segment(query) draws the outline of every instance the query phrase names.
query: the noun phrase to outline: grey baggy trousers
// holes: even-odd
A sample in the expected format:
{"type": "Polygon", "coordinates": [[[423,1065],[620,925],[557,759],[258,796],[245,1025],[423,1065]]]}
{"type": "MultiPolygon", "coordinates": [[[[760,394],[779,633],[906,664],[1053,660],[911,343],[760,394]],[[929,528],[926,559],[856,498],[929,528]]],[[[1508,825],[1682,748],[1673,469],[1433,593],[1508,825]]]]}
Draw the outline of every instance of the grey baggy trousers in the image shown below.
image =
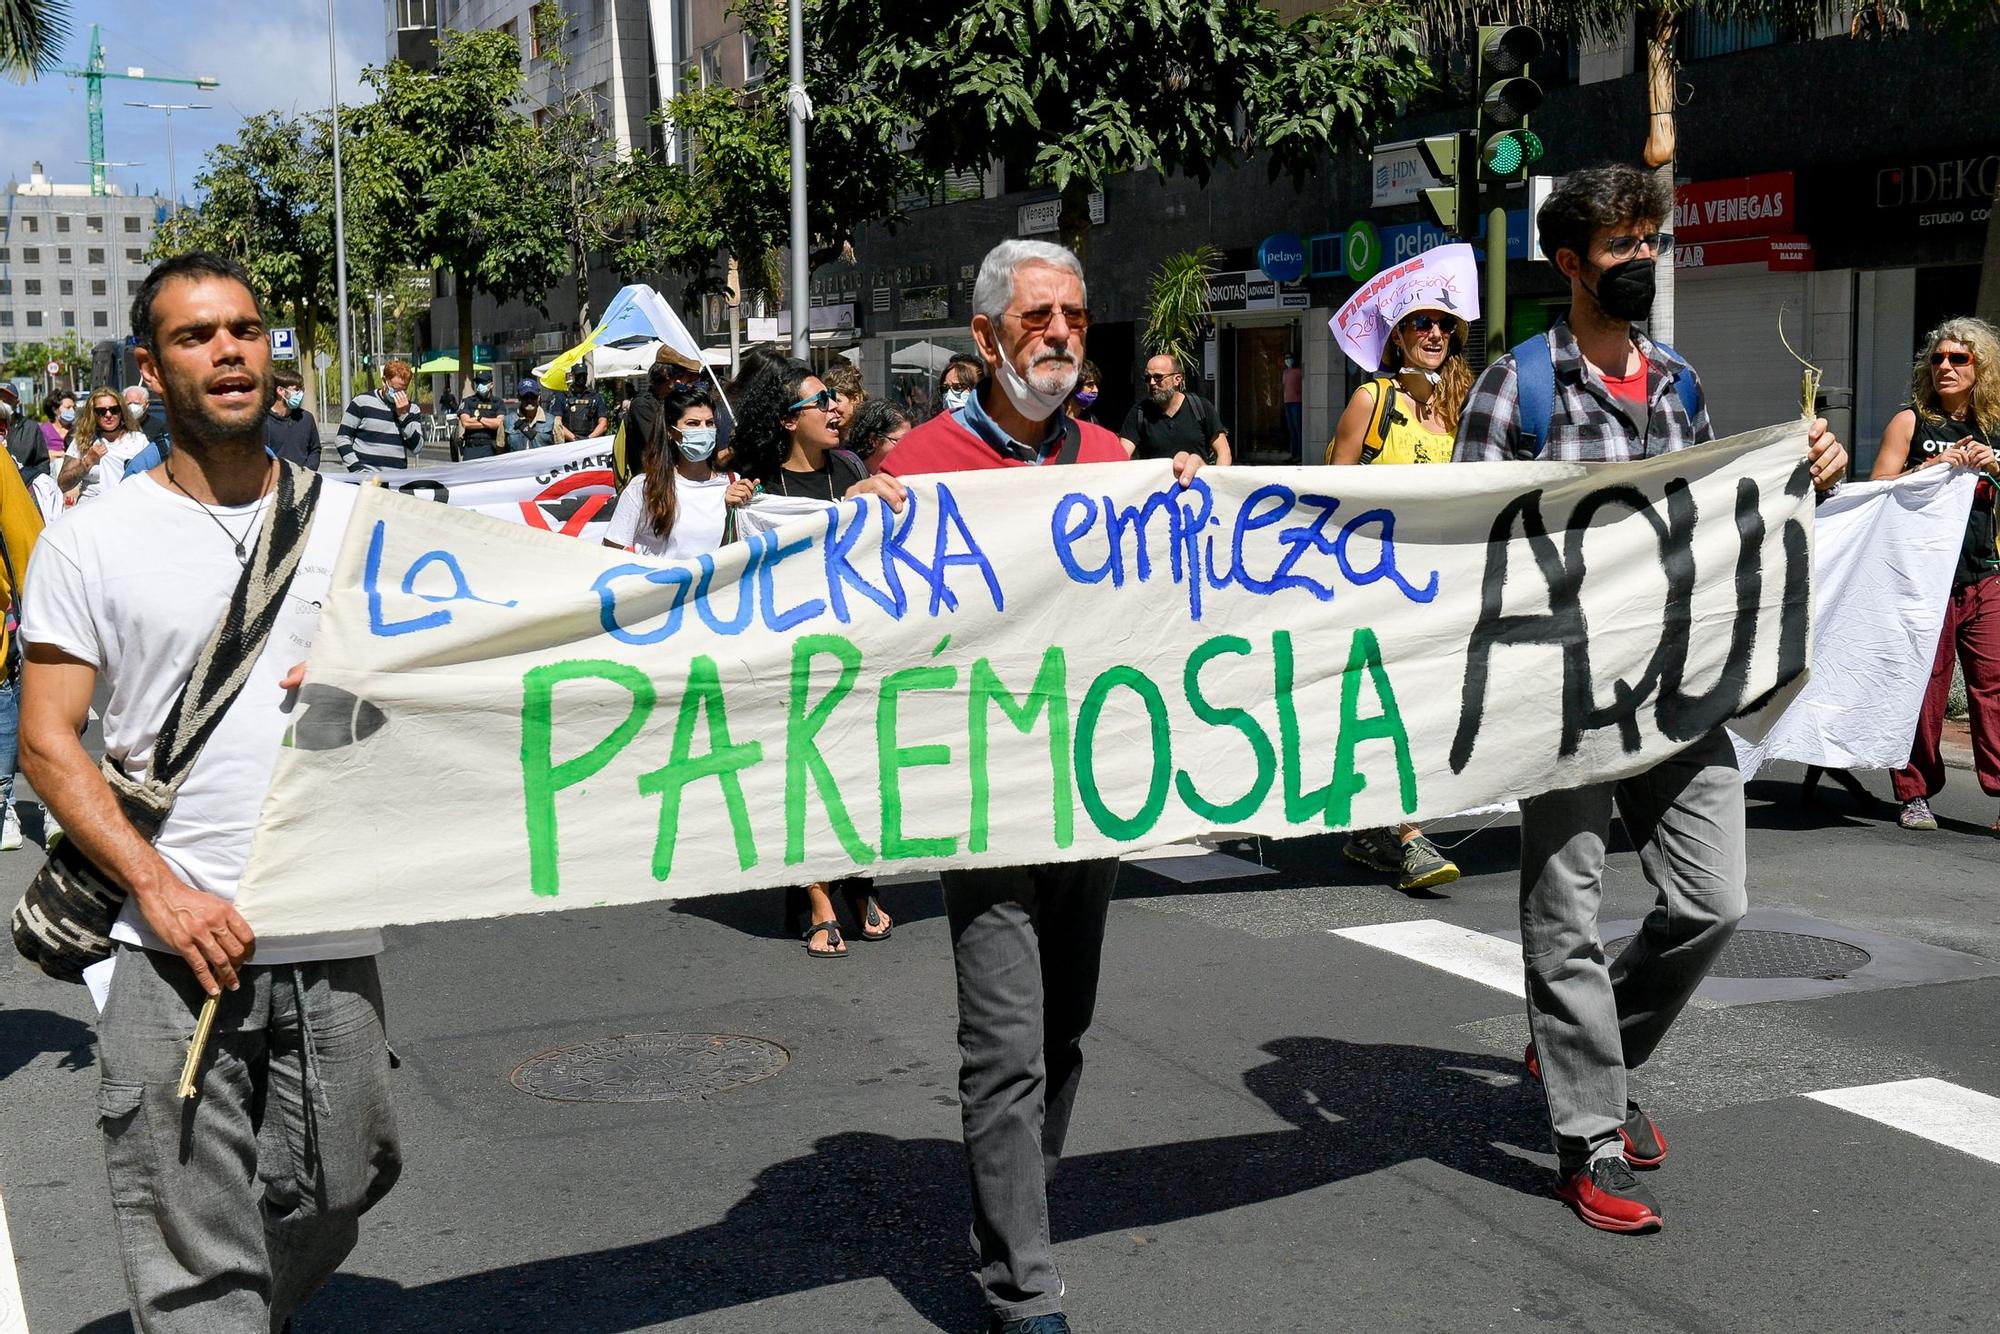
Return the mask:
{"type": "Polygon", "coordinates": [[[1063,1293],[1051,1242],[1047,1187],[1059,1163],[1082,1072],[1081,1040],[1093,1017],[1106,917],[1117,874],[1115,860],[944,872],[941,878],[953,943],[959,1006],[960,1094],[964,1140],[969,1164],[980,1285],[990,1308],[1002,1320],[1059,1312],[1063,1293]]]}
{"type": "Polygon", "coordinates": [[[1522,802],[1521,923],[1530,1028],[1537,1049],[1555,1146],[1563,1174],[1571,1174],[1616,1137],[1627,1112],[1627,1073],[1648,1059],[1727,941],[1746,910],[1743,788],[1732,745],[1719,728],[1677,755],[1630,779],[1547,794],[1522,802]],[[1657,898],[1642,927],[1616,959],[1606,962],[1598,929],[1605,855],[1615,803],[1657,898]]]}
{"type": "Polygon", "coordinates": [[[124,947],[98,1028],[101,1075],[99,1102],[112,1204],[134,1323],[141,1334],[257,1334],[276,1329],[337,1269],[357,1240],[359,1216],[385,1196],[400,1173],[400,1154],[388,1090],[389,1059],[378,975],[372,958],[244,967],[238,991],[224,992],[194,1100],[182,1100],[175,1090],[203,998],[190,969],[177,955],[124,947]]]}

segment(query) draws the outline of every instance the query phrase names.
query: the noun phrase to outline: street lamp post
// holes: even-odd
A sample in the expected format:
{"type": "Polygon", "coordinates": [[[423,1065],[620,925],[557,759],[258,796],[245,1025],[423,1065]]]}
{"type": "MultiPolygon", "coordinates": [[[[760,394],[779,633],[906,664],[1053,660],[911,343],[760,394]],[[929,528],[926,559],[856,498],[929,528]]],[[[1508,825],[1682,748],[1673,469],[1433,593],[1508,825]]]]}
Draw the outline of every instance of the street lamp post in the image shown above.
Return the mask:
{"type": "Polygon", "coordinates": [[[793,357],[805,359],[809,353],[808,293],[809,269],[807,248],[806,121],[812,110],[805,90],[802,24],[802,0],[789,0],[789,87],[787,100],[790,123],[791,195],[790,301],[792,316],[791,344],[793,357]]]}
{"type": "Polygon", "coordinates": [[[334,198],[334,230],[336,253],[336,310],[341,399],[343,406],[351,400],[350,343],[341,151],[340,113],[333,0],[327,0],[327,17],[334,198]]]}
{"type": "Polygon", "coordinates": [[[173,114],[178,111],[204,110],[211,109],[211,104],[173,104],[136,101],[126,101],[125,106],[159,111],[165,113],[167,151],[169,160],[170,188],[169,217],[178,213],[178,192],[176,164],[172,126],[173,114]]]}

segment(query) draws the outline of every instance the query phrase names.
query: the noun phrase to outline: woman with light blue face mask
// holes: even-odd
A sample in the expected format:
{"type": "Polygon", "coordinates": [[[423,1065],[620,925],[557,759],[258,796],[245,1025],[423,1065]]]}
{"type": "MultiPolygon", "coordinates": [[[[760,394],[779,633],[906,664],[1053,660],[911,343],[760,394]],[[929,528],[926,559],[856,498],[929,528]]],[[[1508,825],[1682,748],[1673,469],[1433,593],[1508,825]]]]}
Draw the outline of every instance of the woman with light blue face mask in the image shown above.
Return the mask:
{"type": "Polygon", "coordinates": [[[753,493],[753,484],[712,466],[717,437],[716,417],[710,393],[698,386],[685,386],[668,393],[657,418],[659,439],[647,442],[645,466],[621,492],[603,542],[607,546],[665,560],[688,560],[721,547],[729,530],[729,508],[747,502],[753,493]]]}

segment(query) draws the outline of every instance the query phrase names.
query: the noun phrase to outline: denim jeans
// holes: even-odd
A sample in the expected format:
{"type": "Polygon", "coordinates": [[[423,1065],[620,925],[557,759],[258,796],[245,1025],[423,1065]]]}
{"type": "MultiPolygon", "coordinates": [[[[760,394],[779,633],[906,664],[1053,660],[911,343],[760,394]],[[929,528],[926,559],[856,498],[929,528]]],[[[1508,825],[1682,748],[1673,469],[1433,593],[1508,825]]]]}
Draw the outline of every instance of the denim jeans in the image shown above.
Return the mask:
{"type": "Polygon", "coordinates": [[[19,679],[11,675],[0,686],[0,807],[10,807],[14,804],[13,789],[18,759],[19,679]]]}
{"type": "Polygon", "coordinates": [[[101,1076],[98,1102],[116,1230],[135,1327],[142,1334],[274,1331],[340,1266],[358,1238],[358,1218],[387,1194],[400,1172],[400,1153],[388,1089],[389,1056],[374,958],[244,967],[239,991],[224,992],[193,1100],[180,1099],[175,1088],[203,998],[190,969],[177,955],[123,947],[98,1029],[101,1076]]]}

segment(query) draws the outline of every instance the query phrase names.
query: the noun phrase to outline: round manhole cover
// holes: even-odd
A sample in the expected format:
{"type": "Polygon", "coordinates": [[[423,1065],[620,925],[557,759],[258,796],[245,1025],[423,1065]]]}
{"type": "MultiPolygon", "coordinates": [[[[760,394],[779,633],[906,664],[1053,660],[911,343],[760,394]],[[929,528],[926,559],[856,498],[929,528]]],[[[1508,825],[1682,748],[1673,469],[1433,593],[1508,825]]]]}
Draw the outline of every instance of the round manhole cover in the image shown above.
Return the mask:
{"type": "MultiPolygon", "coordinates": [[[[1829,980],[1843,978],[1871,961],[1869,952],[1841,941],[1795,933],[1763,930],[1739,930],[1731,937],[1709,974],[1716,977],[1746,979],[1814,979],[1829,980]]],[[[1628,936],[1606,943],[1606,957],[1615,958],[1632,938],[1628,936]]]]}
{"type": "Polygon", "coordinates": [[[655,1032],[611,1037],[549,1051],[529,1058],[511,1072],[510,1081],[522,1091],[541,1098],[564,1101],[610,1102],[691,1101],[768,1078],[784,1069],[790,1054],[775,1043],[742,1035],[703,1033],[655,1032]]]}

